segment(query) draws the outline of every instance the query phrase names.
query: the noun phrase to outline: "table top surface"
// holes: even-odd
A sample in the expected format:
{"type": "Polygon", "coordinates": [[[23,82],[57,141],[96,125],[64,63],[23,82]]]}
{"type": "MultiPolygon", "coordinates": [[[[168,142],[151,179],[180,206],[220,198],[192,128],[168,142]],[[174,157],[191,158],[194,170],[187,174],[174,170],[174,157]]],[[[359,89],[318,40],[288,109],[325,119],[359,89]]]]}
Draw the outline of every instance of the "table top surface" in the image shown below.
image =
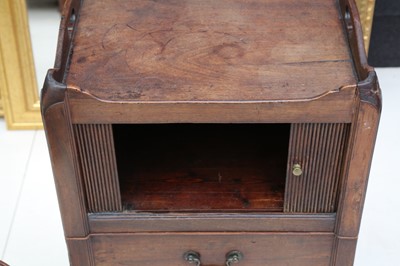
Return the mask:
{"type": "Polygon", "coordinates": [[[73,51],[66,81],[69,86],[77,88],[103,100],[116,101],[251,101],[299,100],[311,99],[356,83],[350,51],[340,17],[336,0],[169,0],[161,1],[139,0],[135,1],[115,0],[84,0],[81,9],[73,44],[73,51]]]}

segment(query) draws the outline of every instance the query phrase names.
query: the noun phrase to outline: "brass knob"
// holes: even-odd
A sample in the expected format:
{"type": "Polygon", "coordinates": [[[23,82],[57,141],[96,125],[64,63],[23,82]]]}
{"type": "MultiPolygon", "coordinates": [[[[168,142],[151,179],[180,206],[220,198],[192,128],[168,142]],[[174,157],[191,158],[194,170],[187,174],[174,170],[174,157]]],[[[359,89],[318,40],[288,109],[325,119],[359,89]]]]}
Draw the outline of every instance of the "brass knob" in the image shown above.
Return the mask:
{"type": "Polygon", "coordinates": [[[243,254],[239,251],[234,250],[229,252],[226,255],[226,266],[230,266],[234,263],[237,263],[242,260],[243,256],[243,254]]]}
{"type": "Polygon", "coordinates": [[[292,171],[293,175],[298,176],[300,176],[303,172],[300,164],[294,164],[293,167],[292,171]]]}

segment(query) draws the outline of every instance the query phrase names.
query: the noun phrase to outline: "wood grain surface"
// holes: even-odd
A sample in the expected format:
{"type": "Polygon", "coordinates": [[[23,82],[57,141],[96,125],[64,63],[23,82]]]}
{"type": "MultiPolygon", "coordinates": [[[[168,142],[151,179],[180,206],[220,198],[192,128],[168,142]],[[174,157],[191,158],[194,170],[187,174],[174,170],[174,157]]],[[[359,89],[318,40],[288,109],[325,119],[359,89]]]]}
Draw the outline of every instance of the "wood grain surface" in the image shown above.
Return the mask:
{"type": "Polygon", "coordinates": [[[167,213],[147,212],[125,212],[121,213],[95,213],[89,214],[89,220],[91,233],[123,233],[146,232],[247,232],[333,232],[336,219],[336,213],[322,214],[301,214],[274,212],[239,213],[235,212],[215,213],[200,212],[194,213],[183,212],[175,213],[171,212],[167,213]]]}
{"type": "Polygon", "coordinates": [[[94,250],[95,266],[122,265],[186,266],[191,265],[183,259],[183,254],[190,249],[199,252],[201,256],[202,265],[209,266],[220,266],[225,265],[225,254],[232,250],[238,250],[243,253],[243,260],[236,265],[245,266],[285,266],[289,265],[304,266],[324,266],[329,264],[334,237],[333,233],[317,233],[313,234],[295,233],[188,233],[178,234],[174,233],[152,234],[132,234],[96,235],[92,237],[92,243],[94,250]]]}
{"type": "Polygon", "coordinates": [[[190,0],[178,1],[174,0],[162,1],[130,1],[116,0],[111,6],[108,1],[86,0],[82,5],[73,43],[73,52],[67,79],[67,86],[77,88],[104,100],[117,101],[181,101],[290,100],[314,98],[327,92],[337,90],[343,86],[355,83],[350,55],[335,0],[317,0],[313,1],[299,0],[254,0],[250,1],[236,0],[200,1],[190,0]]]}

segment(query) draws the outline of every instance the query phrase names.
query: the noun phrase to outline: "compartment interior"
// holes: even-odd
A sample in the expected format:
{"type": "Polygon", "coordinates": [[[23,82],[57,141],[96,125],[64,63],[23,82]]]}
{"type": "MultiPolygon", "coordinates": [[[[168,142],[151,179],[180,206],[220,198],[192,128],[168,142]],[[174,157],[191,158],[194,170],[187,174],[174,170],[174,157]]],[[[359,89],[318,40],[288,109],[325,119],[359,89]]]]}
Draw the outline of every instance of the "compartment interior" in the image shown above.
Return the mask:
{"type": "Polygon", "coordinates": [[[290,127],[291,124],[137,124],[114,124],[113,129],[122,202],[125,210],[132,211],[166,212],[245,211],[264,211],[278,212],[283,210],[283,203],[290,127]]]}

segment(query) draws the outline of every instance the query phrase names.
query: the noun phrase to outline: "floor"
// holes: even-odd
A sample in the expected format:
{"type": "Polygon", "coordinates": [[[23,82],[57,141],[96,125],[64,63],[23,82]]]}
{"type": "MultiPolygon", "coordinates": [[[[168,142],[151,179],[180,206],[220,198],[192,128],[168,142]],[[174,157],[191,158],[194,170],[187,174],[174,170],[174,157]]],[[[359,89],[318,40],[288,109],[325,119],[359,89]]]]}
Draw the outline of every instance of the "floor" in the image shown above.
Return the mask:
{"type": "MultiPolygon", "coordinates": [[[[44,132],[40,130],[34,131],[6,131],[4,120],[0,120],[0,258],[12,266],[59,266],[68,265],[68,257],[64,240],[62,227],[44,132]]],[[[381,68],[377,70],[384,96],[382,117],[371,172],[355,263],[356,266],[374,266],[378,265],[391,266],[400,265],[399,253],[400,249],[400,227],[398,223],[400,219],[400,198],[398,194],[400,183],[400,174],[397,168],[400,158],[399,154],[400,146],[400,107],[398,101],[400,97],[400,68],[381,68]]],[[[30,10],[30,17],[34,54],[37,66],[38,83],[41,84],[47,68],[53,66],[55,45],[59,16],[55,9],[51,10],[30,10]]]]}

